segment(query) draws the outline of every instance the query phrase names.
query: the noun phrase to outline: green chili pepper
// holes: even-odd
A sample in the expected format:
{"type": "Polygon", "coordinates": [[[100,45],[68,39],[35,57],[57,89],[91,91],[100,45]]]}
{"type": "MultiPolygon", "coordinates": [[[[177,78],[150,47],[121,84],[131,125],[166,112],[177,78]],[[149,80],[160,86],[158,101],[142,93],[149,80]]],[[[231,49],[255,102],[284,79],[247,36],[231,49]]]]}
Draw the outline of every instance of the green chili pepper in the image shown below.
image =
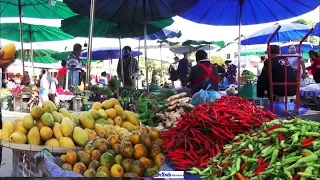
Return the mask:
{"type": "Polygon", "coordinates": [[[275,148],[272,153],[271,160],[269,166],[269,167],[275,162],[276,162],[277,159],[279,154],[279,149],[277,149],[275,148]]]}
{"type": "Polygon", "coordinates": [[[286,148],[286,145],[284,140],[283,140],[281,141],[280,142],[280,147],[285,148],[286,148]]]}
{"type": "Polygon", "coordinates": [[[251,143],[250,145],[249,143],[248,147],[250,151],[253,151],[254,149],[251,143]]]}
{"type": "Polygon", "coordinates": [[[267,152],[271,150],[270,149],[273,147],[271,145],[267,147],[260,152],[263,154],[267,152]]]}
{"type": "Polygon", "coordinates": [[[301,176],[300,180],[306,180],[310,177],[312,177],[312,171],[315,169],[311,166],[310,166],[306,168],[304,172],[300,172],[296,173],[299,174],[301,176]]]}
{"type": "Polygon", "coordinates": [[[258,159],[250,158],[246,156],[242,155],[241,158],[245,161],[250,163],[251,162],[258,162],[258,159]]]}
{"type": "Polygon", "coordinates": [[[306,126],[302,126],[300,132],[301,130],[301,135],[305,135],[306,131],[306,126]]]}
{"type": "Polygon", "coordinates": [[[266,157],[270,155],[271,155],[275,148],[273,146],[270,150],[262,154],[262,157],[266,157]]]}
{"type": "Polygon", "coordinates": [[[236,171],[238,172],[240,170],[241,164],[241,159],[239,156],[236,161],[236,171]]]}
{"type": "Polygon", "coordinates": [[[300,140],[299,139],[300,132],[298,132],[296,133],[291,136],[292,138],[292,143],[296,143],[300,140]]]}
{"type": "Polygon", "coordinates": [[[293,152],[285,156],[286,159],[289,158],[293,157],[297,155],[297,152],[293,152]]]}
{"type": "Polygon", "coordinates": [[[285,160],[285,164],[290,164],[290,163],[298,161],[299,159],[303,157],[304,156],[293,156],[295,157],[286,158],[285,160]]]}
{"type": "Polygon", "coordinates": [[[312,126],[316,126],[320,127],[320,123],[318,122],[312,121],[300,120],[300,122],[304,125],[312,126]]]}
{"type": "Polygon", "coordinates": [[[267,137],[263,138],[259,138],[260,143],[262,141],[269,141],[270,139],[270,137],[267,137]]]}
{"type": "Polygon", "coordinates": [[[299,164],[311,162],[317,161],[318,160],[318,156],[316,154],[313,153],[309,154],[309,155],[298,160],[296,163],[299,164]]]}
{"type": "Polygon", "coordinates": [[[290,127],[289,130],[292,131],[300,131],[300,128],[293,126],[294,127],[290,127]]]}
{"type": "Polygon", "coordinates": [[[262,132],[260,134],[261,137],[267,137],[266,133],[262,132]]]}
{"type": "Polygon", "coordinates": [[[284,133],[288,132],[288,129],[284,128],[279,128],[275,129],[269,132],[268,134],[273,134],[281,132],[284,133]]]}
{"type": "Polygon", "coordinates": [[[320,137],[320,133],[316,132],[305,132],[305,136],[311,136],[316,137],[320,137]]]}

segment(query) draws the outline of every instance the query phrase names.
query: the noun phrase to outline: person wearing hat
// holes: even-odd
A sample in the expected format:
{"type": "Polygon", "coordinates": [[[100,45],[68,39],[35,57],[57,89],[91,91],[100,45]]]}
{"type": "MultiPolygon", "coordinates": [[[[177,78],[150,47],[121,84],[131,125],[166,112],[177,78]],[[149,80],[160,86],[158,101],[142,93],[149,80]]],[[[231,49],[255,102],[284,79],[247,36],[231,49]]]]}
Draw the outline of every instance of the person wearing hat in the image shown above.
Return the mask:
{"type": "Polygon", "coordinates": [[[179,57],[176,56],[174,59],[174,63],[172,63],[169,67],[169,74],[170,76],[169,81],[170,79],[172,83],[171,86],[172,84],[172,89],[175,89],[180,88],[181,84],[179,80],[179,75],[178,71],[179,59],[180,61],[179,57]]]}
{"type": "MultiPolygon", "coordinates": [[[[289,62],[285,63],[285,61],[284,57],[280,56],[280,47],[276,45],[270,45],[272,66],[272,79],[273,83],[284,83],[285,81],[285,66],[287,66],[287,82],[296,82],[296,74],[293,69],[289,63],[289,62]]],[[[266,59],[260,75],[258,78],[257,85],[257,96],[263,98],[265,95],[265,90],[266,92],[267,90],[269,99],[271,99],[271,98],[280,100],[280,96],[282,100],[285,95],[285,86],[283,85],[273,85],[273,91],[274,97],[270,97],[269,75],[269,70],[268,63],[271,62],[267,59],[266,59]]],[[[296,85],[288,85],[287,88],[287,96],[295,96],[296,94],[296,85]]]]}
{"type": "Polygon", "coordinates": [[[233,62],[229,60],[226,60],[225,63],[227,67],[227,72],[225,73],[225,77],[226,77],[228,82],[231,83],[235,82],[235,79],[237,71],[237,66],[231,63],[233,62]]]}
{"type": "Polygon", "coordinates": [[[198,50],[196,53],[196,57],[197,65],[193,66],[190,73],[189,80],[189,84],[191,89],[191,93],[192,95],[200,91],[201,90],[206,90],[208,87],[208,90],[213,90],[218,91],[218,85],[220,81],[218,72],[216,66],[213,65],[208,58],[207,53],[203,50],[198,50]]]}

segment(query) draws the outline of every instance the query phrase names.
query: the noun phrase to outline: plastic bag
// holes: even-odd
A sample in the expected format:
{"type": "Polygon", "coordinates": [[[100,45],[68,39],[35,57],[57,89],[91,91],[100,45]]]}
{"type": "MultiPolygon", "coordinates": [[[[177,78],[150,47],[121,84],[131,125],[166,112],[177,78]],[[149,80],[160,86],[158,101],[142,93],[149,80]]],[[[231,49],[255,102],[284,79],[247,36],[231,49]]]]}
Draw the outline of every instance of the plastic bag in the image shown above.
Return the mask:
{"type": "Polygon", "coordinates": [[[201,90],[193,95],[191,103],[192,105],[196,106],[203,103],[207,103],[212,102],[217,99],[220,99],[221,97],[221,95],[217,92],[212,90],[208,90],[208,89],[210,86],[210,84],[206,90],[201,90]]]}
{"type": "Polygon", "coordinates": [[[306,79],[302,79],[300,83],[301,88],[302,87],[305,87],[311,84],[316,84],[316,83],[313,79],[309,78],[304,78],[306,79]]]}
{"type": "MultiPolygon", "coordinates": [[[[285,109],[285,102],[274,102],[274,111],[276,112],[274,112],[277,116],[281,117],[285,117],[286,116],[285,109]]],[[[306,113],[309,109],[307,108],[299,107],[299,115],[302,115],[306,113]]],[[[288,102],[287,105],[287,110],[294,110],[295,108],[295,103],[292,103],[288,102]]],[[[288,112],[288,115],[291,116],[296,116],[296,113],[294,112],[288,112]]],[[[272,104],[268,104],[267,107],[267,109],[271,111],[272,110],[271,105],[272,104]]]]}

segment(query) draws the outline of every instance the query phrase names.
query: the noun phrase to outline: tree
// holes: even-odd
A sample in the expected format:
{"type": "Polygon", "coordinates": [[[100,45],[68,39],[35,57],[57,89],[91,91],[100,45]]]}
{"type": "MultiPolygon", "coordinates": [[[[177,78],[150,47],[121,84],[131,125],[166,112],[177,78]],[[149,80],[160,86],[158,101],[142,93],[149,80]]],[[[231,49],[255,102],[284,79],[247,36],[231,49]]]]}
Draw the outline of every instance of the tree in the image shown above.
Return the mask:
{"type": "MultiPolygon", "coordinates": [[[[310,26],[314,26],[316,23],[316,22],[309,20],[301,19],[299,19],[295,21],[292,23],[297,23],[306,25],[310,26]]],[[[313,37],[309,36],[309,38],[305,41],[310,42],[314,44],[318,44],[319,42],[319,38],[317,37],[311,36],[313,37]]],[[[301,40],[296,40],[299,41],[301,40]]]]}

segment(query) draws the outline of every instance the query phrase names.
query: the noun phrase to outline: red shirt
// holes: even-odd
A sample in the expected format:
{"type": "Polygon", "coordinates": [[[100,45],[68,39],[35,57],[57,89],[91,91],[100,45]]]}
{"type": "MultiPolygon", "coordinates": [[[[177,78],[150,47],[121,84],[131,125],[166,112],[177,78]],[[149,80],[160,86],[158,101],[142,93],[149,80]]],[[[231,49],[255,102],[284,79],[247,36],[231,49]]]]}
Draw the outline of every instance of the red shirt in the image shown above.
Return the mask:
{"type": "Polygon", "coordinates": [[[67,70],[67,68],[65,67],[61,67],[63,68],[60,68],[57,74],[56,78],[59,79],[61,77],[62,77],[66,76],[67,70]]]}
{"type": "Polygon", "coordinates": [[[320,57],[313,59],[312,58],[311,70],[314,77],[316,74],[320,74],[320,57]]]}

